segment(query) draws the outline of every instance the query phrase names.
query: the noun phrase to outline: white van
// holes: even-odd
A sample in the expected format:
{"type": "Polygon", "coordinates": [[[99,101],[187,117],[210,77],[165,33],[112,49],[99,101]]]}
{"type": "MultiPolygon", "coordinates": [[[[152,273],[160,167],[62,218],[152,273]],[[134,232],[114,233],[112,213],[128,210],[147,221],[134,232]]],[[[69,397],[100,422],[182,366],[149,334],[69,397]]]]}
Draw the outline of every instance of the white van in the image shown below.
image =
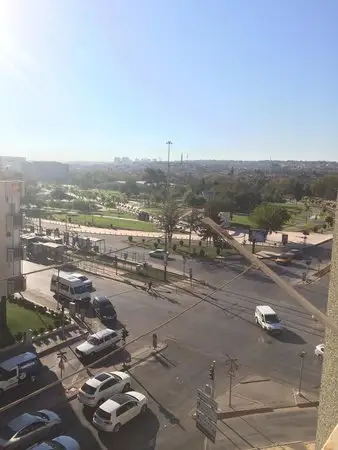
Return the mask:
{"type": "Polygon", "coordinates": [[[71,275],[77,278],[82,281],[83,281],[87,288],[88,292],[92,292],[92,291],[96,289],[94,289],[92,280],[91,280],[86,276],[84,274],[78,273],[72,273],[71,275]]]}
{"type": "Polygon", "coordinates": [[[55,293],[68,300],[73,302],[82,301],[91,301],[91,295],[88,291],[88,286],[86,282],[71,274],[64,272],[60,271],[60,275],[58,280],[58,274],[56,273],[52,275],[51,282],[50,290],[55,293]]]}
{"type": "Polygon", "coordinates": [[[255,319],[256,323],[262,327],[266,331],[270,333],[279,333],[283,330],[283,326],[275,311],[269,306],[257,306],[255,312],[255,319]]]}

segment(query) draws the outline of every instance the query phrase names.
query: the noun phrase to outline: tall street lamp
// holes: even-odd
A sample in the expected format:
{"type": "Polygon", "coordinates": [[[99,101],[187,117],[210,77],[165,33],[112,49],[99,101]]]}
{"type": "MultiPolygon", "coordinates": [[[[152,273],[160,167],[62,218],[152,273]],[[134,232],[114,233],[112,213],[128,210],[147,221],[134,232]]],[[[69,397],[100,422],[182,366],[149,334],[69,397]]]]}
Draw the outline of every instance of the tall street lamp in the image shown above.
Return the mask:
{"type": "MultiPolygon", "coordinates": [[[[167,174],[166,179],[165,196],[165,200],[167,203],[169,196],[169,184],[170,164],[170,155],[172,143],[171,141],[167,141],[166,143],[168,148],[167,159],[167,174]]],[[[165,245],[164,266],[164,281],[167,281],[167,274],[168,254],[168,227],[166,223],[165,228],[165,245]]]]}

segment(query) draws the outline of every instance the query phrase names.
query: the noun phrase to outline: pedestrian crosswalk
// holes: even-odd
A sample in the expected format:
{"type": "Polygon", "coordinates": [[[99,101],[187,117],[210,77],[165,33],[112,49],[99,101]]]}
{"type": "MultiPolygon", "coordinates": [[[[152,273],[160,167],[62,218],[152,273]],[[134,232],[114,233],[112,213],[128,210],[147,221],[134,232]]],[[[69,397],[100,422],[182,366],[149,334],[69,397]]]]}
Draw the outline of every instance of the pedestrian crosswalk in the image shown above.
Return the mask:
{"type": "Polygon", "coordinates": [[[260,450],[315,450],[315,442],[293,442],[295,443],[281,444],[269,447],[265,447],[260,450]]]}

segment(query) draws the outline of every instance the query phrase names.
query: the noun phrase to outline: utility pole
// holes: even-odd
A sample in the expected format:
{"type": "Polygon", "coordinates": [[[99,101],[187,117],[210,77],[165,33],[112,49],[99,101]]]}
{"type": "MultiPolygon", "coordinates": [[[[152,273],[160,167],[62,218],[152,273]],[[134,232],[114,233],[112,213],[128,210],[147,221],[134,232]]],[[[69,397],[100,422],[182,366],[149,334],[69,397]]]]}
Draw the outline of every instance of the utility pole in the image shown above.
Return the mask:
{"type": "MultiPolygon", "coordinates": [[[[169,184],[170,164],[170,155],[172,142],[171,141],[167,141],[166,143],[168,147],[167,162],[167,174],[166,178],[165,195],[165,201],[167,202],[169,198],[169,184]]],[[[164,266],[164,281],[168,280],[167,279],[167,274],[168,254],[168,228],[166,224],[165,229],[165,245],[164,266]]]]}
{"type": "Polygon", "coordinates": [[[228,355],[226,355],[227,359],[226,360],[226,364],[229,368],[228,372],[229,378],[229,408],[233,407],[232,406],[231,402],[232,400],[232,380],[235,375],[235,371],[239,369],[238,368],[237,359],[233,358],[232,358],[228,355]]]}
{"type": "MultiPolygon", "coordinates": [[[[214,399],[215,395],[215,373],[216,361],[213,361],[209,368],[209,378],[211,382],[210,389],[211,392],[209,392],[208,385],[206,385],[206,393],[211,396],[212,399],[214,399]]],[[[205,436],[204,439],[204,444],[203,446],[204,450],[209,450],[210,448],[210,443],[208,437],[205,436]]]]}
{"type": "Polygon", "coordinates": [[[302,396],[301,390],[302,386],[303,373],[304,365],[304,361],[306,354],[306,352],[305,351],[301,351],[299,354],[300,360],[300,368],[299,385],[297,394],[300,396],[302,396]]]}

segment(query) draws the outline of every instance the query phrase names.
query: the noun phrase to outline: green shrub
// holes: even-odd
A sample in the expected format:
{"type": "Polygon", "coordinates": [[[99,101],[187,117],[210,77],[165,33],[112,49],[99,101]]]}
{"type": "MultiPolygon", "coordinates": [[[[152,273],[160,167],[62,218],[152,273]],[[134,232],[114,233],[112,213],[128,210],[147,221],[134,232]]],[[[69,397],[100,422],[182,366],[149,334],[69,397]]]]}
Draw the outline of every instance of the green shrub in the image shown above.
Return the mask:
{"type": "Polygon", "coordinates": [[[32,330],[32,332],[33,336],[37,336],[39,334],[39,330],[37,329],[36,329],[32,330]]]}
{"type": "Polygon", "coordinates": [[[313,231],[316,233],[318,233],[319,228],[317,225],[313,227],[313,231]]]}
{"type": "Polygon", "coordinates": [[[54,327],[52,324],[48,324],[47,329],[49,332],[53,331],[54,327]]]}
{"type": "Polygon", "coordinates": [[[221,250],[218,246],[216,249],[217,256],[218,255],[219,256],[221,252],[221,250]]]}
{"type": "Polygon", "coordinates": [[[60,319],[56,319],[54,322],[55,324],[55,328],[59,328],[61,325],[61,320],[60,319]]]}
{"type": "Polygon", "coordinates": [[[305,230],[307,229],[303,230],[302,232],[304,236],[308,236],[310,234],[309,230],[305,230]]]}
{"type": "Polygon", "coordinates": [[[22,332],[18,332],[14,337],[16,341],[17,342],[21,342],[23,339],[23,334],[22,332]]]}
{"type": "Polygon", "coordinates": [[[45,327],[41,327],[39,330],[39,334],[41,334],[45,333],[46,329],[45,327]]]}
{"type": "Polygon", "coordinates": [[[199,254],[202,258],[203,257],[205,256],[205,252],[203,248],[201,248],[199,252],[199,254]]]}

